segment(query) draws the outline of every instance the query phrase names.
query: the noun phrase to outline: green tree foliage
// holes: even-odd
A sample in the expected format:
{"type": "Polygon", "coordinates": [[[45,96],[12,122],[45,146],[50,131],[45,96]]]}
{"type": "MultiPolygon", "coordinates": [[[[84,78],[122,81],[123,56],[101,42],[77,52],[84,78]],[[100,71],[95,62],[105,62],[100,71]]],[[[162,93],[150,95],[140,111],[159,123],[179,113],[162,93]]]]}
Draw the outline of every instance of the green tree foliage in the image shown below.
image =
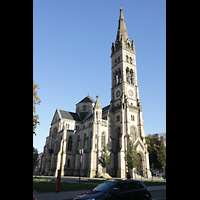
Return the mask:
{"type": "Polygon", "coordinates": [[[155,169],[164,169],[166,165],[166,147],[164,143],[164,138],[162,137],[159,139],[154,135],[149,134],[146,138],[146,142],[148,147],[149,156],[150,164],[151,167],[153,163],[153,165],[155,169]]]}
{"type": "Polygon", "coordinates": [[[33,80],[33,134],[35,134],[36,136],[35,130],[37,126],[38,122],[39,124],[38,118],[39,120],[39,116],[35,114],[36,112],[36,104],[40,105],[41,100],[40,99],[37,95],[37,93],[36,89],[40,89],[39,88],[38,84],[35,84],[33,80]]]}
{"type": "Polygon", "coordinates": [[[103,147],[105,148],[103,149],[101,157],[99,158],[99,162],[103,168],[105,168],[109,166],[111,161],[110,162],[110,157],[107,147],[103,147]]]}
{"type": "Polygon", "coordinates": [[[127,164],[128,170],[131,175],[133,168],[136,168],[140,163],[139,155],[137,154],[136,149],[132,142],[130,141],[129,140],[127,153],[125,157],[126,158],[124,158],[127,164]]]}

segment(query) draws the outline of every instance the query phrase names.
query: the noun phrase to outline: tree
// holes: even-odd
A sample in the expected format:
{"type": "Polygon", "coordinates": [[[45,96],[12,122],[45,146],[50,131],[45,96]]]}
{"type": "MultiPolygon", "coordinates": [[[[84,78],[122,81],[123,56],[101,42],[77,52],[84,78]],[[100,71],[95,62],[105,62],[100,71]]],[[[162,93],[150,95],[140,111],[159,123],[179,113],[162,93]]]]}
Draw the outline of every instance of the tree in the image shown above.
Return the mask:
{"type": "Polygon", "coordinates": [[[39,88],[38,84],[35,84],[34,82],[36,81],[33,81],[33,135],[34,133],[36,136],[35,130],[37,126],[38,122],[39,124],[38,118],[39,120],[39,116],[35,114],[36,112],[36,104],[40,105],[41,100],[40,99],[37,95],[37,93],[36,89],[40,89],[39,88]]]}
{"type": "Polygon", "coordinates": [[[160,143],[159,149],[158,152],[158,160],[160,167],[160,168],[165,169],[166,165],[166,146],[164,144],[163,138],[161,138],[160,143]]]}
{"type": "Polygon", "coordinates": [[[166,147],[164,143],[164,139],[162,136],[160,139],[158,138],[154,135],[149,134],[145,139],[146,139],[147,146],[148,148],[150,164],[152,167],[152,163],[155,169],[164,169],[166,165],[166,147]]]}
{"type": "Polygon", "coordinates": [[[135,168],[140,164],[140,160],[139,156],[136,151],[136,149],[132,142],[130,141],[129,140],[128,145],[127,153],[126,155],[124,159],[125,159],[128,170],[128,173],[131,174],[132,174],[133,167],[134,168],[135,168]]]}
{"type": "Polygon", "coordinates": [[[107,168],[110,164],[111,160],[110,162],[110,156],[108,150],[107,146],[106,148],[105,146],[104,149],[103,149],[101,157],[99,158],[99,162],[103,168],[107,168]]]}

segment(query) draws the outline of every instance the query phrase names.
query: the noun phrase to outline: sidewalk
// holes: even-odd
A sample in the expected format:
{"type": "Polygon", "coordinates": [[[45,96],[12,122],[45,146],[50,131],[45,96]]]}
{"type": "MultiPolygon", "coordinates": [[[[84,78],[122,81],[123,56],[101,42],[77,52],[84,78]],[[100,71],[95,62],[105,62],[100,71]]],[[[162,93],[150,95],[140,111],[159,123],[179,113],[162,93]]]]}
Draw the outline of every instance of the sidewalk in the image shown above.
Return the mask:
{"type": "MultiPolygon", "coordinates": [[[[66,191],[57,193],[56,192],[46,193],[39,193],[34,191],[34,195],[36,196],[37,200],[63,200],[72,199],[78,195],[83,193],[89,190],[80,190],[78,191],[68,191],[70,192],[66,191]]],[[[162,190],[166,190],[166,185],[161,185],[163,186],[150,186],[148,187],[150,191],[162,190]]]]}

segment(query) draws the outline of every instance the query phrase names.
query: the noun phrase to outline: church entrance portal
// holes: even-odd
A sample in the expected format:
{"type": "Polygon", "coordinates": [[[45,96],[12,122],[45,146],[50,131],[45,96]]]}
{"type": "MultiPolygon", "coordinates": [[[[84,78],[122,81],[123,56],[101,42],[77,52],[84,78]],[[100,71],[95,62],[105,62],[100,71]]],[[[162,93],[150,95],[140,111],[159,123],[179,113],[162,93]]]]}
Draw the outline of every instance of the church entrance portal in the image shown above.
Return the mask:
{"type": "Polygon", "coordinates": [[[143,176],[143,164],[142,157],[139,153],[137,154],[139,157],[139,165],[137,167],[137,173],[142,176],[143,176]]]}

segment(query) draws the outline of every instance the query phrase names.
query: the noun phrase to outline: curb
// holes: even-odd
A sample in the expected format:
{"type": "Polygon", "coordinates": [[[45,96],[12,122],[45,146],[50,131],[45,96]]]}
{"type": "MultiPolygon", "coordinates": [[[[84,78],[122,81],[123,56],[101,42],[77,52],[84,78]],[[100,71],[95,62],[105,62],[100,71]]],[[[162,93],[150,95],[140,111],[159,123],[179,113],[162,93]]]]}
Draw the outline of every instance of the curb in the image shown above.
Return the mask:
{"type": "MultiPolygon", "coordinates": [[[[76,196],[85,192],[89,190],[78,190],[76,191],[64,191],[57,193],[53,192],[49,193],[41,193],[34,191],[33,192],[37,198],[39,200],[56,200],[54,199],[60,200],[64,200],[65,198],[65,200],[74,198],[74,196],[76,196]]],[[[162,190],[166,190],[166,185],[161,185],[163,186],[150,186],[148,187],[150,192],[155,191],[162,190]]]]}

